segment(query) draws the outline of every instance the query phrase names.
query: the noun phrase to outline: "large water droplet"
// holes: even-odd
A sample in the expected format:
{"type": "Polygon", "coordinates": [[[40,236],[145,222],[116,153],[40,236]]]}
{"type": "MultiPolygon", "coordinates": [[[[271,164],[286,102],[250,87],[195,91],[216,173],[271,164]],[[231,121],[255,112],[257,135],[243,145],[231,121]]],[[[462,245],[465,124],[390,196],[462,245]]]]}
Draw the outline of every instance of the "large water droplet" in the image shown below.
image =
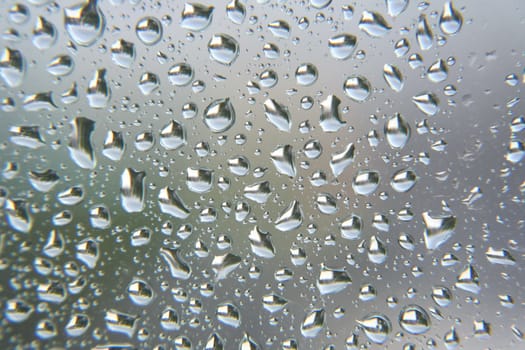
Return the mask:
{"type": "Polygon", "coordinates": [[[95,43],[102,35],[105,28],[105,20],[103,15],[98,6],[98,0],[88,0],[80,4],[70,7],[64,8],[64,22],[66,31],[75,44],[82,46],[89,46],[95,43]]]}
{"type": "Polygon", "coordinates": [[[255,226],[250,232],[248,237],[250,241],[251,249],[253,253],[260,257],[267,258],[267,259],[275,257],[275,249],[273,244],[271,240],[271,235],[267,232],[260,230],[258,226],[255,226]]]}
{"type": "Polygon", "coordinates": [[[407,192],[411,190],[415,185],[418,179],[416,172],[410,169],[404,169],[396,172],[392,177],[390,184],[393,189],[398,192],[407,192]]]}
{"type": "Polygon", "coordinates": [[[180,123],[174,120],[172,120],[162,128],[160,132],[160,145],[167,150],[175,150],[185,145],[186,143],[185,129],[180,123]]]}
{"type": "Polygon", "coordinates": [[[353,214],[343,220],[340,225],[340,233],[343,238],[348,239],[354,240],[360,238],[361,234],[362,226],[362,219],[358,216],[353,214]]]}
{"type": "Polygon", "coordinates": [[[281,212],[278,217],[275,221],[275,226],[278,230],[283,231],[290,231],[295,229],[301,226],[303,219],[303,214],[302,209],[300,204],[297,200],[293,200],[288,207],[281,212]]]}
{"type": "Polygon", "coordinates": [[[295,77],[298,84],[304,86],[308,86],[314,84],[317,79],[318,73],[317,69],[313,64],[309,63],[305,63],[300,65],[299,65],[295,72],[295,77]]]}
{"type": "Polygon", "coordinates": [[[106,79],[106,69],[98,69],[94,74],[93,78],[89,83],[86,96],[88,100],[89,106],[96,109],[100,109],[106,107],[110,99],[111,95],[111,91],[108,83],[106,79]]]}
{"type": "Polygon", "coordinates": [[[126,168],[121,175],[120,197],[122,206],[125,211],[130,213],[141,212],[144,208],[145,187],[144,180],[146,176],[146,172],[137,170],[130,168],[126,168]]]}
{"type": "Polygon", "coordinates": [[[411,132],[410,127],[407,121],[403,118],[401,114],[396,113],[391,117],[389,118],[384,127],[384,132],[387,140],[390,146],[394,149],[401,149],[405,146],[408,141],[410,137],[411,132]]]}
{"type": "Polygon", "coordinates": [[[193,31],[201,31],[205,29],[209,26],[213,18],[214,6],[208,6],[198,3],[185,3],[181,16],[181,22],[180,26],[185,29],[193,31]]]}
{"type": "Polygon", "coordinates": [[[137,36],[141,42],[148,46],[153,45],[160,41],[162,37],[163,33],[161,22],[157,18],[153,17],[144,17],[137,22],[135,29],[137,36]]]}
{"type": "Polygon", "coordinates": [[[438,83],[443,81],[447,79],[448,73],[448,69],[445,63],[442,59],[440,59],[434,63],[428,68],[427,72],[427,76],[429,80],[435,83],[438,83]]]}
{"type": "Polygon", "coordinates": [[[421,50],[428,50],[432,47],[433,43],[433,34],[431,29],[427,21],[426,15],[422,14],[419,18],[416,31],[416,38],[419,46],[421,50]]]}
{"type": "Polygon", "coordinates": [[[347,167],[353,162],[354,158],[355,147],[353,143],[349,143],[344,150],[338,153],[334,153],[331,157],[330,162],[330,167],[334,176],[337,177],[342,174],[347,167]]]}
{"type": "Polygon", "coordinates": [[[412,99],[413,102],[420,111],[427,115],[432,116],[438,113],[439,109],[439,100],[435,94],[431,93],[421,93],[421,94],[414,96],[412,99]]]}
{"type": "Polygon", "coordinates": [[[244,4],[239,0],[232,0],[227,4],[226,8],[226,12],[229,19],[234,23],[239,25],[243,23],[246,16],[246,8],[244,4]]]}
{"type": "Polygon", "coordinates": [[[305,337],[312,338],[317,336],[322,329],[324,325],[325,319],[325,309],[314,309],[306,314],[304,319],[301,324],[301,334],[305,337]]]}
{"type": "Polygon", "coordinates": [[[384,315],[380,314],[369,314],[362,319],[357,321],[360,327],[364,332],[368,339],[372,342],[378,344],[384,344],[388,340],[392,327],[391,323],[388,317],[384,315]]]}
{"type": "Polygon", "coordinates": [[[212,262],[212,268],[216,275],[216,280],[222,280],[227,278],[229,274],[235,270],[240,264],[242,260],[239,256],[230,253],[226,253],[228,254],[215,256],[212,262]]]}
{"type": "Polygon", "coordinates": [[[284,175],[291,177],[295,177],[296,171],[294,161],[294,153],[291,145],[285,145],[283,146],[278,146],[271,152],[270,156],[272,161],[278,172],[284,175]]]}
{"type": "Polygon", "coordinates": [[[11,228],[17,231],[26,233],[30,231],[32,227],[33,223],[33,219],[30,215],[27,202],[21,199],[6,199],[4,205],[4,210],[7,217],[7,221],[11,228]]]}
{"type": "Polygon", "coordinates": [[[211,190],[213,185],[213,170],[208,169],[204,168],[195,168],[189,167],[186,171],[187,174],[186,179],[186,183],[190,191],[198,193],[203,193],[207,192],[211,190]]]}
{"type": "Polygon", "coordinates": [[[321,102],[321,106],[322,112],[320,118],[320,125],[324,132],[336,132],[347,123],[340,119],[339,112],[338,108],[341,102],[337,96],[333,95],[329,95],[326,99],[321,102]]]}
{"type": "Polygon", "coordinates": [[[191,275],[192,271],[190,266],[180,257],[180,254],[177,249],[162,247],[159,252],[168,267],[169,270],[172,277],[178,279],[187,280],[191,275]]]}
{"type": "Polygon", "coordinates": [[[235,122],[235,111],[231,102],[229,98],[219,99],[214,101],[208,105],[204,112],[204,122],[209,129],[213,132],[217,133],[227,131],[235,122]]]}
{"type": "Polygon", "coordinates": [[[385,0],[387,8],[388,14],[393,17],[394,17],[398,16],[405,11],[409,4],[409,0],[385,0]]]}
{"type": "Polygon", "coordinates": [[[357,38],[353,35],[344,33],[331,37],[328,42],[328,45],[330,53],[333,58],[341,60],[345,60],[349,58],[353,53],[357,44],[357,38]]]}
{"type": "Polygon", "coordinates": [[[236,328],[240,327],[241,320],[241,316],[238,308],[232,303],[222,303],[217,306],[216,314],[218,321],[226,325],[236,328]]]}
{"type": "Polygon", "coordinates": [[[461,28],[463,19],[461,13],[453,6],[452,1],[447,1],[443,7],[443,11],[440,16],[439,21],[439,25],[441,30],[444,34],[451,35],[457,34],[461,28]]]}
{"type": "Polygon", "coordinates": [[[456,217],[451,215],[433,216],[430,215],[429,212],[423,212],[422,216],[425,224],[425,230],[424,235],[425,243],[427,248],[432,250],[436,249],[443,244],[451,237],[454,232],[455,227],[456,223],[456,217]]]}
{"type": "Polygon", "coordinates": [[[95,128],[95,123],[93,120],[83,117],[77,117],[71,122],[72,130],[70,135],[70,139],[68,143],[68,147],[71,159],[80,167],[86,169],[92,169],[95,167],[96,163],[92,141],[92,134],[95,128]]]}
{"type": "Polygon", "coordinates": [[[362,102],[368,98],[371,92],[371,86],[369,82],[365,77],[361,76],[352,76],[345,80],[343,88],[346,95],[355,101],[362,102]]]}
{"type": "Polygon", "coordinates": [[[269,121],[277,128],[281,131],[290,132],[291,128],[291,124],[290,117],[287,107],[279,103],[273,99],[267,99],[264,103],[264,107],[265,115],[268,121],[269,121]]]}
{"type": "Polygon", "coordinates": [[[359,29],[363,31],[369,35],[373,37],[381,37],[387,34],[391,29],[390,25],[387,22],[382,15],[376,12],[370,11],[363,11],[359,24],[359,29]]]}
{"type": "Polygon", "coordinates": [[[320,273],[319,277],[317,280],[317,287],[322,295],[337,293],[343,291],[347,286],[351,284],[351,279],[343,268],[330,268],[323,266],[320,273]]]}
{"type": "Polygon", "coordinates": [[[400,92],[403,88],[404,86],[404,82],[402,74],[400,70],[395,66],[389,64],[385,64],[383,70],[383,76],[388,85],[392,90],[396,92],[400,92]]]}
{"type": "Polygon", "coordinates": [[[184,219],[189,216],[190,212],[184,203],[177,194],[174,189],[172,189],[167,186],[159,190],[158,200],[159,206],[162,213],[168,214],[177,218],[184,219]]]}
{"type": "Polygon", "coordinates": [[[16,87],[20,86],[23,82],[25,74],[25,61],[21,51],[11,49],[7,47],[4,50],[0,59],[0,75],[6,84],[10,87],[16,87]]]}
{"type": "Polygon", "coordinates": [[[353,189],[356,194],[363,195],[367,196],[375,192],[379,185],[380,177],[379,173],[375,171],[368,171],[360,170],[353,179],[352,186],[353,189]]]}
{"type": "Polygon", "coordinates": [[[424,309],[417,305],[408,305],[401,310],[399,317],[399,323],[401,327],[408,333],[417,335],[422,334],[426,332],[430,329],[431,325],[430,318],[428,314],[424,309]]]}
{"type": "Polygon", "coordinates": [[[112,61],[119,66],[125,68],[129,68],[133,63],[135,59],[135,45],[131,42],[129,42],[123,39],[118,39],[111,47],[112,61]]]}
{"type": "Polygon", "coordinates": [[[232,37],[226,34],[214,34],[208,43],[208,50],[211,58],[217,62],[226,65],[230,65],[237,57],[239,53],[239,45],[237,41],[232,37]]]}

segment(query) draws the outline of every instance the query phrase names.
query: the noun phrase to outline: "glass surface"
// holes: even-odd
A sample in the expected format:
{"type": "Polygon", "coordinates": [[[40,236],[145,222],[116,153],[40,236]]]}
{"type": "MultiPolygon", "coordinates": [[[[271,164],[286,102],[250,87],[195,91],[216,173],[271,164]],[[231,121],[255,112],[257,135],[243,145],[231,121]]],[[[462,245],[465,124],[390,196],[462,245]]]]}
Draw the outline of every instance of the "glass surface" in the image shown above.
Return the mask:
{"type": "Polygon", "coordinates": [[[331,0],[181,1],[111,0],[95,1],[5,0],[0,3],[0,295],[0,349],[208,349],[517,349],[525,347],[524,287],[525,118],[523,112],[525,4],[522,0],[488,1],[331,0]]]}

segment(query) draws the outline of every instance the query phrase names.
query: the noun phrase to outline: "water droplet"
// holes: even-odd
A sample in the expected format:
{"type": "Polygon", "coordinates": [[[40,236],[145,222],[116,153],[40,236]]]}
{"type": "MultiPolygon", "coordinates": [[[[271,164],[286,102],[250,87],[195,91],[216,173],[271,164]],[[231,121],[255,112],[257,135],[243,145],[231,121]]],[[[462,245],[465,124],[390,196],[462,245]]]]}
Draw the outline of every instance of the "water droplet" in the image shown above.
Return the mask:
{"type": "Polygon", "coordinates": [[[279,173],[291,177],[295,177],[296,173],[294,162],[294,153],[291,145],[285,145],[283,146],[278,146],[271,152],[270,156],[273,163],[279,173]]]}
{"type": "Polygon", "coordinates": [[[30,214],[28,209],[28,205],[26,201],[21,199],[6,199],[4,205],[4,210],[7,217],[7,221],[12,229],[21,232],[30,232],[33,224],[33,220],[30,214]]]}
{"type": "Polygon", "coordinates": [[[0,75],[6,84],[10,87],[16,87],[20,86],[23,82],[25,74],[25,61],[21,51],[11,49],[7,47],[3,51],[2,55],[0,59],[0,75]]]}
{"type": "Polygon", "coordinates": [[[186,63],[177,63],[170,68],[168,72],[168,78],[171,84],[178,86],[184,86],[190,83],[194,75],[192,67],[186,63]]]}
{"type": "Polygon", "coordinates": [[[185,3],[181,16],[181,21],[180,26],[185,29],[193,31],[201,31],[205,29],[209,26],[213,18],[214,6],[208,6],[198,3],[185,3]]]}
{"type": "Polygon", "coordinates": [[[88,239],[83,240],[76,245],[76,258],[86,265],[90,269],[94,269],[100,257],[99,252],[99,246],[97,242],[92,239],[88,238],[88,239]]]}
{"type": "Polygon", "coordinates": [[[209,129],[213,132],[219,133],[228,130],[235,122],[235,111],[231,102],[229,98],[219,99],[214,101],[208,105],[204,112],[204,122],[209,129]]]}
{"type": "Polygon", "coordinates": [[[237,57],[239,53],[239,45],[237,41],[232,37],[226,34],[214,34],[208,43],[208,50],[211,58],[217,62],[226,65],[230,65],[237,57]]]}
{"type": "Polygon", "coordinates": [[[408,305],[401,310],[399,317],[399,323],[401,327],[408,333],[417,335],[425,333],[430,329],[431,325],[430,318],[428,314],[424,309],[417,305],[408,305]]]}
{"type": "Polygon", "coordinates": [[[55,26],[44,18],[39,16],[36,21],[35,25],[33,29],[33,33],[32,42],[35,47],[40,50],[45,50],[50,48],[56,41],[57,35],[57,31],[55,26]]]}
{"type": "Polygon", "coordinates": [[[175,150],[185,145],[186,143],[185,129],[180,123],[174,120],[172,120],[162,128],[160,132],[160,145],[167,150],[175,150]]]}
{"type": "Polygon", "coordinates": [[[393,189],[398,192],[407,192],[411,190],[415,185],[418,179],[417,175],[413,170],[409,169],[404,169],[396,172],[392,177],[390,184],[393,189]]]}
{"type": "Polygon", "coordinates": [[[139,82],[138,86],[143,95],[147,96],[148,95],[149,95],[154,91],[160,86],[160,81],[157,75],[153,73],[149,72],[145,72],[147,73],[142,74],[139,80],[139,82]]]}
{"type": "Polygon", "coordinates": [[[285,21],[281,20],[277,20],[268,24],[268,28],[273,35],[278,38],[287,39],[289,38],[291,34],[291,30],[289,24],[285,21]]]}
{"type": "Polygon", "coordinates": [[[387,8],[388,14],[393,17],[397,17],[398,16],[405,11],[409,4],[409,0],[385,0],[387,8]]]}
{"type": "Polygon", "coordinates": [[[434,63],[428,68],[427,75],[428,79],[435,83],[438,83],[443,81],[447,79],[448,74],[448,70],[445,62],[441,59],[440,59],[434,63]]]}
{"type": "Polygon", "coordinates": [[[237,156],[227,160],[228,168],[233,174],[240,176],[244,176],[248,173],[250,169],[250,165],[249,161],[246,157],[242,156],[237,156]]]}
{"type": "Polygon", "coordinates": [[[70,74],[74,68],[74,64],[73,60],[71,56],[65,55],[58,55],[51,59],[47,66],[47,71],[51,74],[55,76],[64,76],[70,74]]]}
{"type": "Polygon", "coordinates": [[[209,191],[212,189],[213,181],[213,171],[209,169],[201,168],[195,168],[189,167],[186,171],[187,174],[186,179],[186,183],[190,191],[198,193],[204,193],[209,191]]]}
{"type": "Polygon", "coordinates": [[[168,214],[177,218],[184,219],[189,216],[190,212],[184,203],[174,190],[166,186],[159,191],[158,200],[159,206],[162,213],[168,214]]]}
{"type": "Polygon", "coordinates": [[[165,330],[170,331],[179,330],[180,328],[179,317],[177,313],[177,311],[172,308],[167,308],[162,311],[161,315],[160,320],[161,327],[165,330]]]}
{"type": "Polygon", "coordinates": [[[507,249],[494,249],[493,247],[489,247],[485,253],[487,259],[490,263],[494,264],[512,266],[516,264],[516,260],[515,259],[507,249]]]}
{"type": "Polygon", "coordinates": [[[340,119],[339,112],[338,108],[341,102],[337,96],[333,95],[329,95],[326,99],[321,102],[321,106],[322,112],[320,118],[320,125],[324,132],[336,132],[347,123],[340,119]]]}
{"type": "Polygon", "coordinates": [[[217,306],[216,313],[218,321],[224,324],[236,328],[240,327],[241,319],[240,313],[238,309],[234,304],[230,303],[222,303],[217,306]]]}
{"type": "Polygon", "coordinates": [[[345,80],[344,86],[343,86],[345,94],[352,99],[357,102],[362,102],[367,99],[370,95],[371,91],[371,86],[369,82],[365,77],[361,76],[352,76],[345,80]]]}
{"type": "Polygon", "coordinates": [[[146,172],[137,170],[130,168],[125,168],[121,176],[121,181],[120,194],[121,204],[124,210],[129,213],[141,212],[144,208],[145,187],[144,180],[146,176],[146,172]]]}
{"type": "Polygon", "coordinates": [[[335,197],[328,193],[319,193],[316,197],[316,205],[319,210],[320,211],[324,214],[330,215],[336,213],[338,209],[337,205],[337,201],[335,197]]]}
{"type": "Polygon", "coordinates": [[[212,268],[216,275],[216,280],[222,280],[227,278],[229,274],[235,270],[240,264],[242,260],[239,256],[230,253],[226,253],[228,254],[215,256],[212,261],[212,268]]]}
{"type": "Polygon", "coordinates": [[[377,344],[384,344],[388,340],[392,327],[391,323],[388,317],[384,315],[378,314],[369,314],[362,319],[357,321],[358,324],[365,334],[370,341],[377,344]]]}
{"type": "Polygon", "coordinates": [[[382,264],[386,261],[387,255],[387,251],[385,243],[380,239],[377,236],[373,235],[370,239],[368,246],[368,257],[370,261],[376,264],[382,264]]]}
{"type": "Polygon", "coordinates": [[[72,7],[68,7],[64,8],[64,22],[66,31],[75,44],[82,46],[90,46],[96,42],[103,34],[105,27],[105,20],[103,15],[98,6],[98,0],[86,0],[86,1],[72,7]]]}
{"type": "Polygon", "coordinates": [[[385,64],[383,70],[383,76],[388,85],[392,90],[396,92],[400,92],[403,88],[404,86],[404,82],[402,74],[400,70],[395,66],[389,64],[385,64]]]}
{"type": "Polygon", "coordinates": [[[96,109],[104,108],[108,103],[110,99],[111,95],[111,91],[108,83],[106,79],[106,69],[97,69],[92,79],[89,83],[86,96],[88,100],[89,106],[96,109]]]}
{"type": "Polygon", "coordinates": [[[23,299],[14,298],[16,299],[10,299],[5,302],[5,309],[4,314],[7,319],[11,322],[20,323],[28,319],[34,311],[34,307],[23,299]]]}
{"type": "Polygon", "coordinates": [[[334,176],[337,177],[342,174],[347,167],[352,163],[354,159],[355,147],[353,143],[349,143],[342,152],[332,154],[330,161],[330,167],[334,176]]]}
{"type": "Polygon", "coordinates": [[[301,333],[304,337],[313,338],[317,336],[324,326],[325,318],[325,309],[315,309],[308,312],[305,317],[301,325],[301,333]]]}
{"type": "Polygon", "coordinates": [[[106,157],[114,161],[120,161],[123,155],[125,149],[125,145],[122,133],[120,132],[109,130],[105,138],[103,146],[102,154],[106,157]]]}
{"type": "Polygon", "coordinates": [[[208,338],[206,342],[206,344],[204,350],[223,350],[224,348],[223,342],[219,335],[216,333],[212,333],[208,338]]]}
{"type": "Polygon", "coordinates": [[[51,169],[48,169],[43,171],[29,171],[28,178],[30,183],[37,191],[44,192],[48,192],[59,183],[60,178],[55,171],[51,169]]]}
{"type": "Polygon", "coordinates": [[[277,128],[281,131],[290,132],[291,128],[291,124],[290,117],[287,107],[279,103],[273,99],[267,99],[264,103],[264,107],[265,115],[268,121],[269,121],[277,128]]]}
{"type": "Polygon", "coordinates": [[[91,323],[90,319],[87,315],[83,314],[73,314],[70,318],[65,327],[66,334],[72,337],[78,337],[82,335],[86,332],[89,327],[91,323]]]}
{"type": "Polygon", "coordinates": [[[342,237],[346,239],[354,240],[360,238],[361,234],[362,226],[362,221],[360,217],[356,215],[352,214],[341,222],[340,227],[340,232],[342,237]]]}
{"type": "Polygon", "coordinates": [[[266,203],[268,199],[271,194],[271,189],[270,184],[268,181],[261,182],[250,185],[244,186],[244,197],[254,201],[260,204],[266,203]]]}
{"type": "Polygon", "coordinates": [[[448,1],[444,4],[443,11],[440,16],[439,21],[439,25],[441,30],[444,34],[451,35],[457,34],[461,28],[463,19],[461,13],[453,6],[452,1],[448,1]]]}
{"type": "Polygon", "coordinates": [[[456,223],[456,217],[450,215],[432,216],[427,212],[423,212],[422,216],[425,226],[424,238],[427,249],[433,250],[437,249],[441,245],[443,244],[453,235],[456,223]]]}
{"type": "Polygon", "coordinates": [[[317,287],[322,295],[337,293],[343,291],[346,287],[352,283],[351,279],[343,268],[330,268],[323,266],[321,269],[319,277],[317,280],[317,287]]]}
{"type": "Polygon", "coordinates": [[[137,22],[135,29],[137,36],[142,43],[149,46],[153,45],[157,43],[161,40],[163,33],[162,26],[160,22],[157,18],[153,17],[144,17],[137,22]]]}
{"type": "Polygon", "coordinates": [[[172,277],[178,279],[187,280],[191,276],[192,272],[191,267],[180,257],[180,253],[176,249],[163,247],[160,250],[160,255],[165,262],[169,270],[172,277]]]}
{"type": "Polygon", "coordinates": [[[384,127],[384,132],[387,140],[391,148],[396,149],[401,149],[405,146],[409,139],[411,134],[410,127],[407,121],[403,118],[401,114],[396,113],[391,117],[389,118],[384,127]]]}
{"type": "Polygon", "coordinates": [[[119,66],[125,68],[130,68],[134,61],[136,56],[135,49],[135,45],[131,42],[126,41],[123,39],[118,39],[111,47],[111,53],[112,61],[119,66]]]}
{"type": "Polygon", "coordinates": [[[286,299],[278,295],[274,294],[268,294],[263,296],[263,307],[268,311],[272,313],[278,312],[284,308],[288,302],[286,299]]]}
{"type": "Polygon", "coordinates": [[[346,60],[352,55],[355,50],[357,43],[357,38],[353,35],[344,33],[332,37],[329,39],[328,44],[329,50],[332,57],[339,60],[346,60]]]}
{"type": "Polygon", "coordinates": [[[308,86],[313,84],[317,80],[318,74],[317,68],[312,64],[310,63],[305,63],[298,66],[295,72],[295,77],[298,84],[304,86],[308,86]]]}
{"type": "Polygon", "coordinates": [[[321,144],[319,140],[310,140],[304,145],[303,150],[306,156],[310,159],[316,159],[321,156],[322,152],[322,148],[321,144]]]}
{"type": "Polygon", "coordinates": [[[382,15],[376,12],[370,11],[363,11],[359,24],[359,29],[363,31],[367,34],[372,37],[381,37],[385,35],[392,29],[382,15]]]}
{"type": "Polygon", "coordinates": [[[420,111],[427,115],[432,116],[437,114],[439,110],[439,100],[435,94],[431,93],[421,93],[421,94],[414,96],[412,99],[413,102],[420,111]]]}
{"type": "Polygon", "coordinates": [[[440,306],[443,307],[447,307],[451,302],[453,297],[452,293],[448,288],[441,286],[433,286],[431,296],[435,303],[440,306]]]}
{"type": "Polygon", "coordinates": [[[507,150],[507,154],[505,155],[505,159],[510,162],[514,164],[518,163],[524,158],[525,154],[525,146],[521,141],[517,140],[511,140],[509,143],[507,150]]]}
{"type": "Polygon", "coordinates": [[[253,253],[260,257],[269,259],[275,257],[275,249],[273,244],[271,240],[271,235],[267,232],[260,230],[258,226],[255,226],[250,232],[248,237],[250,241],[251,249],[253,253]]]}
{"type": "Polygon", "coordinates": [[[14,144],[32,149],[37,149],[45,145],[45,143],[41,136],[40,131],[38,126],[13,126],[9,128],[10,140],[14,144]]]}
{"type": "Polygon", "coordinates": [[[433,43],[433,34],[431,29],[428,23],[425,15],[424,14],[419,17],[416,32],[416,39],[421,50],[428,50],[432,47],[433,43]]]}
{"type": "Polygon", "coordinates": [[[94,150],[92,142],[92,134],[95,128],[95,123],[93,120],[83,117],[77,117],[71,122],[72,130],[68,144],[68,148],[71,159],[80,167],[86,169],[93,169],[97,163],[94,155],[94,150]]]}
{"type": "Polygon", "coordinates": [[[481,290],[478,273],[476,272],[471,264],[468,264],[460,273],[457,278],[455,285],[458,288],[471,293],[478,294],[481,290]]]}
{"type": "Polygon", "coordinates": [[[232,0],[227,4],[226,8],[226,12],[229,19],[234,23],[239,25],[243,23],[245,19],[246,15],[246,8],[244,4],[239,0],[232,0]]]}
{"type": "Polygon", "coordinates": [[[138,316],[136,316],[117,311],[117,310],[112,309],[105,312],[105,321],[107,329],[112,332],[122,333],[126,335],[130,338],[132,338],[135,332],[138,322],[138,316]]]}
{"type": "Polygon", "coordinates": [[[398,58],[401,57],[402,57],[408,53],[410,49],[410,45],[409,41],[405,38],[402,38],[396,42],[394,48],[394,52],[398,58]]]}
{"type": "Polygon", "coordinates": [[[375,192],[379,185],[380,180],[380,176],[378,172],[374,171],[368,171],[360,170],[353,179],[352,186],[353,189],[356,194],[367,196],[375,192]]]}
{"type": "Polygon", "coordinates": [[[275,227],[280,231],[284,231],[284,232],[293,230],[301,226],[303,219],[303,214],[302,209],[299,202],[295,200],[293,200],[288,207],[281,212],[278,217],[275,221],[275,227]]]}

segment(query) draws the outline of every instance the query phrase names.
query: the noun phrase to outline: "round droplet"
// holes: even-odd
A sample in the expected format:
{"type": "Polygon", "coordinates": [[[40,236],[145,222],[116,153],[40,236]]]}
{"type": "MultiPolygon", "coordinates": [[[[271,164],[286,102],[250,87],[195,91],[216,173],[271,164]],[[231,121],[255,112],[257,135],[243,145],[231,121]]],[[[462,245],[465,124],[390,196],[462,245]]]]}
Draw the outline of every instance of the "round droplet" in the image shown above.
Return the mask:
{"type": "Polygon", "coordinates": [[[462,16],[460,12],[453,6],[452,1],[447,1],[444,5],[442,13],[439,19],[439,25],[441,30],[444,34],[451,35],[457,34],[461,28],[462,24],[462,16]]]}
{"type": "Polygon", "coordinates": [[[321,155],[322,151],[322,147],[320,141],[316,140],[310,140],[304,145],[303,149],[306,156],[311,159],[315,159],[319,157],[321,155]]]}
{"type": "Polygon", "coordinates": [[[353,53],[355,49],[357,41],[356,37],[352,35],[344,33],[331,37],[328,42],[329,50],[332,57],[340,60],[344,60],[350,57],[353,53]]]}
{"type": "Polygon", "coordinates": [[[180,26],[185,29],[193,31],[201,31],[208,27],[213,19],[214,6],[208,6],[198,3],[185,3],[181,16],[181,22],[180,26]]]}
{"type": "Polygon", "coordinates": [[[407,332],[411,334],[422,334],[426,332],[430,329],[431,325],[430,318],[428,314],[424,309],[417,305],[407,305],[401,312],[399,316],[399,323],[401,327],[407,332]]]}
{"type": "Polygon", "coordinates": [[[105,22],[104,17],[97,4],[98,0],[87,0],[85,2],[69,8],[64,8],[64,22],[66,31],[72,40],[77,44],[81,46],[89,46],[93,44],[102,36],[105,26],[105,22]]]}
{"type": "Polygon", "coordinates": [[[379,314],[369,314],[363,319],[357,321],[360,327],[364,332],[368,339],[372,342],[378,344],[382,344],[387,341],[392,328],[391,322],[387,316],[379,314]]]}
{"type": "Polygon", "coordinates": [[[162,26],[160,22],[157,18],[153,17],[145,17],[140,19],[137,24],[135,29],[137,36],[140,40],[142,42],[146,45],[153,45],[160,41],[162,37],[162,26]]]}
{"type": "Polygon", "coordinates": [[[226,34],[214,34],[208,43],[208,50],[211,58],[216,61],[222,64],[226,65],[230,65],[237,57],[239,53],[239,46],[236,40],[232,37],[226,34]]]}
{"type": "Polygon", "coordinates": [[[392,117],[389,118],[384,127],[384,132],[387,140],[390,146],[394,149],[401,149],[405,146],[409,139],[411,130],[408,123],[399,113],[395,113],[392,117]]]}
{"type": "Polygon", "coordinates": [[[398,192],[407,192],[411,190],[416,183],[418,178],[416,174],[412,169],[408,169],[398,171],[394,174],[391,180],[391,185],[394,190],[398,192]]]}
{"type": "Polygon", "coordinates": [[[193,78],[193,69],[189,64],[185,63],[179,63],[174,65],[169,69],[168,74],[168,78],[171,84],[178,86],[183,86],[189,84],[193,78]]]}
{"type": "Polygon", "coordinates": [[[213,132],[217,133],[226,131],[234,124],[235,120],[235,111],[231,102],[229,98],[214,100],[204,111],[204,122],[209,129],[213,132]]]}
{"type": "Polygon", "coordinates": [[[304,63],[306,64],[302,64],[296,69],[295,76],[296,80],[299,85],[308,86],[313,84],[317,79],[318,73],[317,69],[313,64],[309,63],[304,63]]]}
{"type": "Polygon", "coordinates": [[[378,172],[374,171],[359,171],[354,178],[352,183],[352,187],[355,193],[358,194],[367,196],[375,192],[379,185],[380,177],[378,172]]]}
{"type": "Polygon", "coordinates": [[[366,100],[369,96],[371,91],[371,87],[369,81],[365,77],[361,76],[354,76],[347,79],[344,84],[344,91],[346,95],[355,101],[360,102],[366,100]]]}

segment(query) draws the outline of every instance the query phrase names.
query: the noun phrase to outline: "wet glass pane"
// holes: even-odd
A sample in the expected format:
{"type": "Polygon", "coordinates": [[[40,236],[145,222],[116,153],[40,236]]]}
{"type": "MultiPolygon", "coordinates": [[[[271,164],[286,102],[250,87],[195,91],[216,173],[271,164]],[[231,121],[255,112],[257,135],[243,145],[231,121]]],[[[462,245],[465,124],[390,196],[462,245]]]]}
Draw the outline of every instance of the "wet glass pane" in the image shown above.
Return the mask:
{"type": "Polygon", "coordinates": [[[1,349],[404,349],[519,349],[525,347],[524,287],[525,118],[523,109],[525,4],[519,0],[492,2],[469,0],[441,1],[236,0],[195,2],[135,0],[3,0],[0,4],[0,343],[1,349]]]}

